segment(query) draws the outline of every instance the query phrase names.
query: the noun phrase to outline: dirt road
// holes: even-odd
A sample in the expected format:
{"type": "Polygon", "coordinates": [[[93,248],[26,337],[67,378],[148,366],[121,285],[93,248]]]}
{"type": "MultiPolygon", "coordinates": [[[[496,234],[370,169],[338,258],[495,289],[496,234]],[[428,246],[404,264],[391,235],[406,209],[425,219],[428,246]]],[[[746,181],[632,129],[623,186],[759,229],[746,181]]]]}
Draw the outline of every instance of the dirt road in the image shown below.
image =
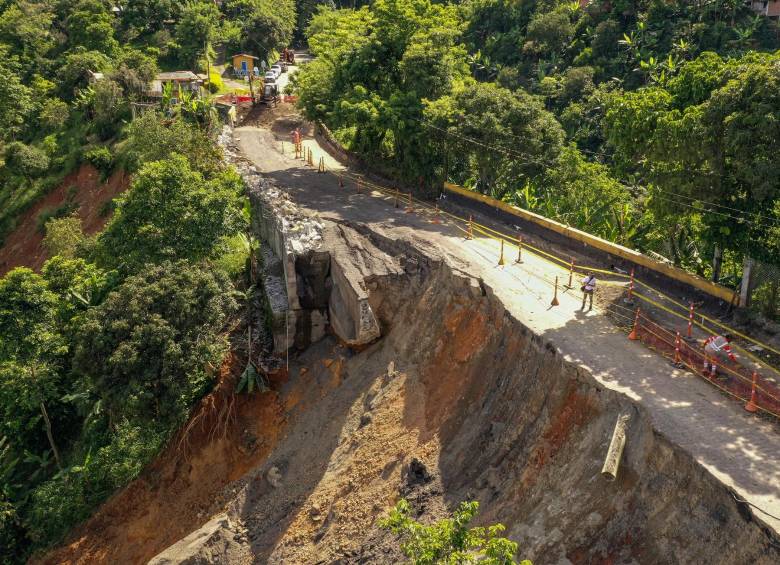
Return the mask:
{"type": "MultiPolygon", "coordinates": [[[[244,154],[270,179],[280,187],[287,189],[298,204],[326,218],[365,224],[391,239],[403,238],[441,250],[454,267],[481,278],[493,288],[513,315],[538,334],[555,345],[567,359],[588,369],[604,386],[623,393],[640,402],[652,412],[656,429],[689,452],[716,477],[754,505],[776,516],[780,516],[780,437],[777,426],[747,414],[740,405],[726,400],[715,390],[689,373],[673,369],[668,363],[639,344],[631,342],[604,317],[598,306],[591,312],[580,312],[581,294],[576,291],[560,293],[560,306],[550,307],[552,291],[549,279],[557,274],[563,282],[568,274],[562,269],[557,272],[550,264],[528,255],[520,266],[509,259],[505,266],[497,266],[498,243],[481,237],[467,242],[461,232],[448,225],[435,225],[426,217],[394,208],[392,200],[378,193],[358,195],[352,186],[341,188],[334,174],[321,174],[292,157],[285,130],[289,123],[289,113],[282,127],[241,127],[234,132],[244,154]]],[[[315,163],[323,155],[330,170],[338,169],[342,166],[311,139],[305,144],[313,149],[315,163]]],[[[756,515],[780,532],[780,520],[756,510],[756,515]]]]}

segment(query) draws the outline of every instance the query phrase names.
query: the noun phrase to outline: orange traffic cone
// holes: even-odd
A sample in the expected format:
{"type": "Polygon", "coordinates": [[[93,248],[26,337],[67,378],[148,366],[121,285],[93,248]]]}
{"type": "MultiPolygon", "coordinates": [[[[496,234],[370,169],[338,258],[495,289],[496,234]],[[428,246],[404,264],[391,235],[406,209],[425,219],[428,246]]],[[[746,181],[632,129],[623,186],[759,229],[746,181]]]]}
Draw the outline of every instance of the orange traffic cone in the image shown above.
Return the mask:
{"type": "Polygon", "coordinates": [[[746,411],[753,413],[759,410],[756,404],[756,396],[757,380],[758,376],[756,371],[753,371],[752,377],[752,381],[751,396],[749,400],[744,407],[746,411]]]}
{"type": "Polygon", "coordinates": [[[639,323],[640,311],[637,307],[634,324],[632,329],[628,336],[628,339],[633,340],[638,340],[639,338],[637,331],[639,323]]]}
{"type": "Polygon", "coordinates": [[[500,254],[498,262],[498,265],[501,266],[505,265],[504,256],[504,241],[502,238],[500,241],[500,254]]]}
{"type": "Polygon", "coordinates": [[[431,223],[436,224],[441,224],[440,214],[438,204],[436,203],[435,205],[434,216],[432,220],[431,219],[431,223]]]}

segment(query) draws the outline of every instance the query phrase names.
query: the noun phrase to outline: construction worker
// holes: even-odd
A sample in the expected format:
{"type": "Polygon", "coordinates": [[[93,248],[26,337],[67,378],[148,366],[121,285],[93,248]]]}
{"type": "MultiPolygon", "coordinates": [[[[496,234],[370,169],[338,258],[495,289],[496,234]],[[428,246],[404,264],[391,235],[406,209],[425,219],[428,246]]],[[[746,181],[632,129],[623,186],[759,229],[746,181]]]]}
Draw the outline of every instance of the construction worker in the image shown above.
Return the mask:
{"type": "Polygon", "coordinates": [[[736,357],[731,349],[730,343],[733,339],[732,335],[727,333],[723,335],[714,335],[708,338],[704,342],[704,362],[703,373],[706,377],[707,373],[712,377],[716,377],[717,367],[717,362],[726,358],[730,359],[732,362],[736,362],[736,357]]]}
{"type": "Polygon", "coordinates": [[[595,276],[592,272],[588,272],[586,276],[582,281],[581,291],[583,292],[583,296],[582,305],[580,310],[584,310],[586,301],[589,297],[589,312],[592,308],[593,302],[593,295],[595,291],[596,287],[596,280],[595,276]]]}

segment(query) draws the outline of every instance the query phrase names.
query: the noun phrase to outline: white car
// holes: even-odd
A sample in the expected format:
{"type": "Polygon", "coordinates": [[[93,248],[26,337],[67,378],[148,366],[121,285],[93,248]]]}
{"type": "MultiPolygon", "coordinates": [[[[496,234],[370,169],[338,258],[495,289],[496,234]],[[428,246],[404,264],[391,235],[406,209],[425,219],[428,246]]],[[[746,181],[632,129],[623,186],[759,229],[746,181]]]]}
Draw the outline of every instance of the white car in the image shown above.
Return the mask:
{"type": "Polygon", "coordinates": [[[267,71],[265,74],[264,79],[264,83],[275,83],[277,78],[277,75],[272,71],[267,71]]]}
{"type": "Polygon", "coordinates": [[[282,67],[277,64],[273,64],[275,65],[271,66],[271,71],[274,72],[277,78],[282,74],[282,67]]]}

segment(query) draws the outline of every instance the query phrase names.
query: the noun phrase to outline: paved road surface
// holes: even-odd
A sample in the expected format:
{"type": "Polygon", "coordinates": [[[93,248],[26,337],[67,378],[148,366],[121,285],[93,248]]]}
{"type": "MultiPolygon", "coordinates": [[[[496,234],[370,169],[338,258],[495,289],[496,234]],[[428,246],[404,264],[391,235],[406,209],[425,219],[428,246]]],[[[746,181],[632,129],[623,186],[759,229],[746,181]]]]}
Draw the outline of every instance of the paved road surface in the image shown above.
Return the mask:
{"type": "MultiPolygon", "coordinates": [[[[394,209],[391,200],[380,193],[357,195],[352,187],[340,188],[334,174],[323,175],[280,152],[281,144],[267,129],[243,127],[234,132],[244,153],[256,166],[281,187],[287,188],[297,203],[319,213],[323,218],[344,219],[368,224],[374,229],[389,236],[410,238],[444,252],[456,267],[482,278],[521,322],[556,345],[568,359],[590,370],[601,383],[642,403],[652,415],[656,429],[684,448],[718,478],[752,503],[776,516],[780,516],[780,425],[764,421],[745,412],[740,404],[727,400],[712,387],[690,373],[673,369],[668,362],[637,343],[632,342],[597,310],[587,313],[579,312],[581,295],[578,291],[561,293],[559,307],[550,308],[552,293],[549,279],[557,274],[567,281],[567,272],[528,254],[521,266],[508,261],[505,267],[497,267],[498,243],[488,239],[463,240],[462,233],[451,226],[431,224],[428,218],[394,209]]],[[[311,139],[305,142],[313,151],[315,164],[323,155],[330,170],[341,166],[311,139]]],[[[780,532],[780,521],[757,511],[755,515],[780,532]]]]}

